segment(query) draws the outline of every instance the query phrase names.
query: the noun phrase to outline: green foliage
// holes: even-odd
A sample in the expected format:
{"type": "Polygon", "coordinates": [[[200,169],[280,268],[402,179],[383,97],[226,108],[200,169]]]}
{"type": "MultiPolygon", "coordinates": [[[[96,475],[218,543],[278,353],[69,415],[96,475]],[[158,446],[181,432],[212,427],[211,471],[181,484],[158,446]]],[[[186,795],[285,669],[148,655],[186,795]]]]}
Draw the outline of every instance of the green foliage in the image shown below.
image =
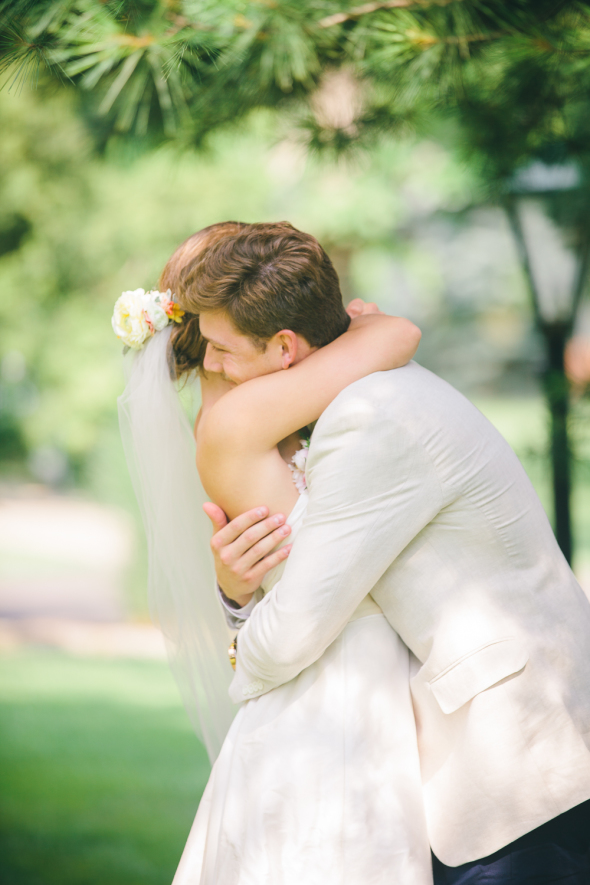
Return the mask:
{"type": "Polygon", "coordinates": [[[476,0],[437,0],[363,4],[290,0],[147,0],[140,2],[89,0],[35,0],[4,5],[3,66],[9,82],[20,82],[41,66],[77,86],[86,117],[101,129],[103,140],[126,133],[149,139],[173,138],[186,145],[201,145],[211,131],[234,124],[259,107],[288,110],[290,124],[300,130],[311,150],[337,155],[373,146],[383,135],[406,136],[409,131],[429,132],[440,113],[454,114],[461,123],[460,147],[496,193],[514,170],[534,156],[551,162],[573,156],[590,168],[590,4],[583,2],[476,0]],[[329,86],[337,70],[355,83],[355,96],[329,86]],[[348,112],[334,112],[334,106],[349,102],[348,112]]]}
{"type": "Polygon", "coordinates": [[[43,63],[48,69],[76,84],[83,92],[92,93],[90,105],[94,114],[106,117],[112,130],[141,136],[149,132],[195,141],[220,123],[237,119],[256,105],[274,106],[284,93],[291,93],[296,86],[311,86],[320,69],[319,57],[306,20],[307,9],[296,2],[273,4],[216,3],[212,0],[197,2],[100,2],[96,0],[71,0],[67,2],[17,4],[5,13],[5,34],[2,66],[10,83],[20,83],[43,63]]]}
{"type": "Polygon", "coordinates": [[[470,66],[466,71],[464,95],[456,104],[463,127],[464,145],[467,153],[484,158],[486,177],[492,182],[502,183],[517,168],[535,157],[548,163],[565,162],[573,158],[585,169],[590,166],[590,133],[588,89],[590,85],[590,17],[579,15],[569,31],[553,35],[554,52],[549,44],[519,43],[508,52],[497,46],[489,50],[477,65],[470,66]]]}
{"type": "Polygon", "coordinates": [[[363,107],[356,129],[357,135],[388,129],[419,103],[426,107],[451,105],[463,97],[466,82],[490,68],[490,52],[503,59],[525,54],[546,58],[555,67],[564,63],[586,71],[590,32],[587,3],[546,0],[450,0],[378,2],[361,5],[323,0],[226,0],[222,4],[214,0],[47,0],[3,4],[3,66],[17,83],[42,64],[90,95],[93,112],[105,118],[110,131],[163,134],[199,143],[209,131],[242,118],[254,108],[306,105],[315,93],[324,72],[342,67],[352,70],[364,87],[363,107]]]}
{"type": "Polygon", "coordinates": [[[143,0],[29,0],[0,6],[5,31],[0,64],[10,85],[37,78],[40,66],[76,87],[84,114],[101,142],[128,135],[151,146],[165,138],[201,148],[210,132],[238,123],[257,108],[281,109],[311,150],[336,156],[372,148],[384,136],[406,137],[409,132],[433,133],[441,115],[453,115],[461,127],[453,132],[454,144],[486,180],[490,194],[497,196],[515,169],[536,157],[552,163],[573,157],[590,170],[590,3],[564,0],[449,0],[378,2],[361,5],[323,0],[143,0]],[[354,95],[345,85],[354,82],[354,95]]]}

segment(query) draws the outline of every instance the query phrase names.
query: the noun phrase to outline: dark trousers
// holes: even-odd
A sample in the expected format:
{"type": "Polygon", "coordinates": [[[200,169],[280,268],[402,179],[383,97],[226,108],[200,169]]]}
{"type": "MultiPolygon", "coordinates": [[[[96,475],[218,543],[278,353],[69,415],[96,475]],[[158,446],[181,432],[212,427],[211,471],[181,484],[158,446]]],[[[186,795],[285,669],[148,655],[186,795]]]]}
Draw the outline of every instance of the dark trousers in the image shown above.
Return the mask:
{"type": "Polygon", "coordinates": [[[590,885],[590,801],[587,801],[516,840],[490,856],[456,867],[449,867],[443,864],[433,854],[434,885],[590,885]]]}

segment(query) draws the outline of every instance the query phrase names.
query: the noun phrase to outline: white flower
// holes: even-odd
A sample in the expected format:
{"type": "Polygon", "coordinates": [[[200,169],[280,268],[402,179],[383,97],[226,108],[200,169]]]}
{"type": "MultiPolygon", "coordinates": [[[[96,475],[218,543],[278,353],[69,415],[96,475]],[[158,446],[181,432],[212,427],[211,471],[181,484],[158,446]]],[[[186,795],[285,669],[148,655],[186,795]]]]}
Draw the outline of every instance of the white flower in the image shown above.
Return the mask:
{"type": "Polygon", "coordinates": [[[169,322],[169,318],[167,314],[157,301],[152,302],[146,309],[152,323],[155,331],[160,331],[166,327],[169,322]]]}
{"type": "Polygon", "coordinates": [[[115,305],[112,320],[113,329],[118,338],[123,341],[126,346],[137,350],[141,348],[149,338],[157,332],[163,330],[171,321],[180,322],[183,312],[172,300],[170,290],[165,295],[155,290],[146,293],[142,288],[137,290],[123,292],[115,305]]]}
{"type": "Polygon", "coordinates": [[[140,349],[148,338],[153,334],[153,325],[146,311],[151,299],[142,288],[136,290],[123,292],[115,305],[112,320],[112,326],[116,335],[127,346],[134,349],[140,349]]]}
{"type": "Polygon", "coordinates": [[[295,468],[304,472],[308,453],[308,445],[307,441],[304,441],[301,449],[296,452],[292,459],[292,462],[295,468]]]}
{"type": "Polygon", "coordinates": [[[293,456],[289,467],[293,474],[292,478],[299,492],[302,493],[307,489],[305,470],[309,447],[309,441],[305,440],[301,442],[301,447],[293,456]]]}

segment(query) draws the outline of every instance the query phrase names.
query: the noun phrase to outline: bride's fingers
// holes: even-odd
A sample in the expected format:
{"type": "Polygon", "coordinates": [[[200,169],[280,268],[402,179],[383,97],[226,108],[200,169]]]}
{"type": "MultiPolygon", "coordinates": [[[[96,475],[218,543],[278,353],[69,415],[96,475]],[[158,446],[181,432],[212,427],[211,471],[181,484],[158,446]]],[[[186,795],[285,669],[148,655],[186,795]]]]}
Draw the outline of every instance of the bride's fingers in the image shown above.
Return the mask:
{"type": "Polygon", "coordinates": [[[381,314],[382,312],[375,302],[365,302],[359,298],[352,300],[347,306],[346,311],[351,318],[362,316],[369,314],[381,314]]]}
{"type": "Polygon", "coordinates": [[[292,549],[292,545],[286,545],[258,562],[250,571],[247,576],[250,581],[256,586],[260,585],[265,575],[273,568],[287,558],[292,549]]]}
{"type": "Polygon", "coordinates": [[[365,302],[361,298],[356,298],[351,301],[346,308],[346,311],[351,318],[354,318],[363,314],[365,306],[365,302]]]}

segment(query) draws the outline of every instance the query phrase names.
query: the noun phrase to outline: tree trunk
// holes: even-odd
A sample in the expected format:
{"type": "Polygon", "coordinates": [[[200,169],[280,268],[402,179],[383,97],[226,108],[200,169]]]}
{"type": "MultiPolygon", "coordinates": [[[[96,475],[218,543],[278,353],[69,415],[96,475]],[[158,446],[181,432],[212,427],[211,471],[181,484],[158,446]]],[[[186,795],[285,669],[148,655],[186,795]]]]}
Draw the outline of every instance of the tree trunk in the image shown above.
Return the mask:
{"type": "Polygon", "coordinates": [[[554,502],[555,532],[558,543],[567,561],[571,564],[572,552],[572,542],[570,508],[571,482],[571,454],[568,431],[569,399],[569,386],[564,367],[564,353],[568,335],[568,328],[565,323],[542,324],[541,330],[545,341],[547,353],[547,365],[544,375],[544,387],[550,414],[550,446],[554,502]]]}

